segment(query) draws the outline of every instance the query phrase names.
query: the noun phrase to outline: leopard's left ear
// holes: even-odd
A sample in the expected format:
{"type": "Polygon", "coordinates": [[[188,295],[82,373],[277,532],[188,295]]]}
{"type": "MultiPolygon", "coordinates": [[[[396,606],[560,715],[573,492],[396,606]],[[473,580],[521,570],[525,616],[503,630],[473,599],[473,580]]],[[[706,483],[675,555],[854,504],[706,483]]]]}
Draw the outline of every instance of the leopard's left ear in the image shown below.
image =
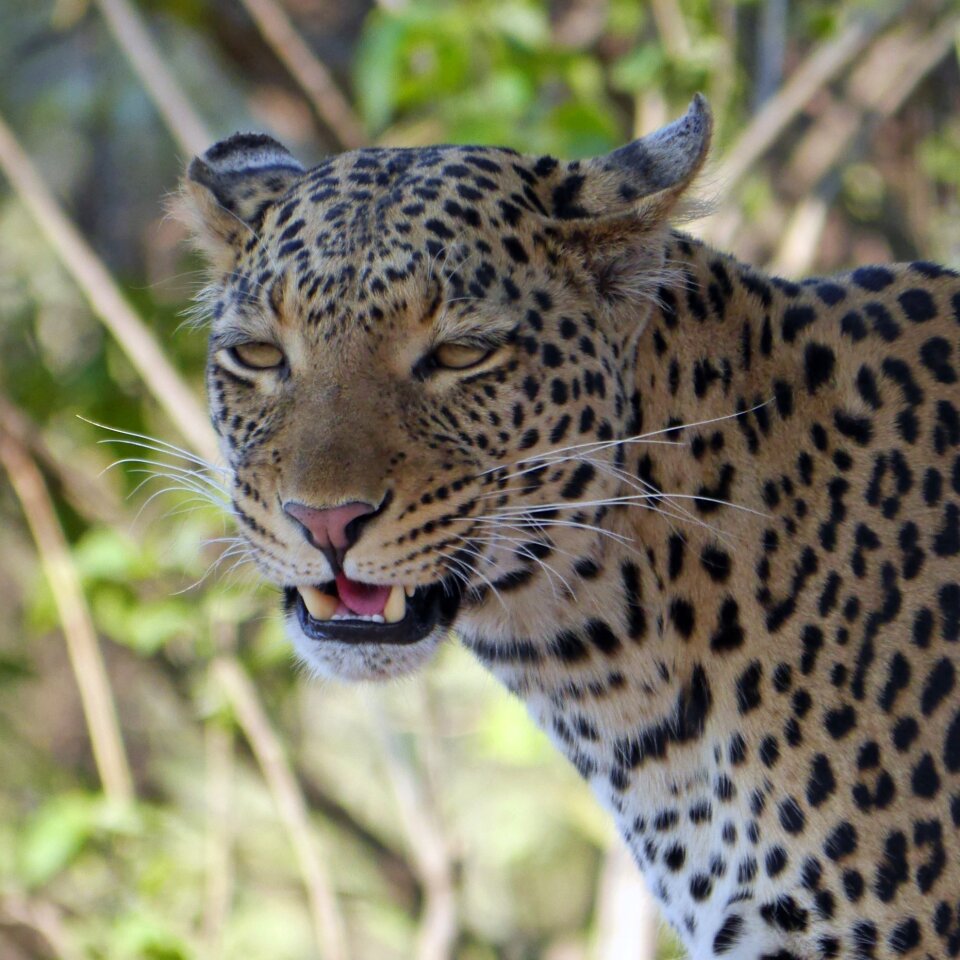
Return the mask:
{"type": "Polygon", "coordinates": [[[597,291],[610,303],[652,301],[662,280],[664,268],[664,246],[669,225],[668,218],[703,166],[708,153],[712,130],[712,115],[704,96],[696,95],[684,116],[662,129],[603,156],[564,165],[553,174],[548,206],[552,233],[577,252],[594,277],[597,291]]]}
{"type": "Polygon", "coordinates": [[[663,216],[668,212],[700,171],[708,154],[712,131],[712,115],[706,99],[698,93],[691,102],[685,115],[662,129],[602,156],[583,161],[572,161],[554,175],[552,194],[552,216],[558,219],[601,219],[654,209],[663,216]]]}
{"type": "Polygon", "coordinates": [[[281,197],[305,172],[303,166],[278,142],[265,134],[237,134],[217,143],[190,163],[181,184],[181,195],[172,205],[173,214],[188,224],[195,243],[208,258],[213,269],[229,269],[238,249],[258,228],[266,210],[281,197]]]}

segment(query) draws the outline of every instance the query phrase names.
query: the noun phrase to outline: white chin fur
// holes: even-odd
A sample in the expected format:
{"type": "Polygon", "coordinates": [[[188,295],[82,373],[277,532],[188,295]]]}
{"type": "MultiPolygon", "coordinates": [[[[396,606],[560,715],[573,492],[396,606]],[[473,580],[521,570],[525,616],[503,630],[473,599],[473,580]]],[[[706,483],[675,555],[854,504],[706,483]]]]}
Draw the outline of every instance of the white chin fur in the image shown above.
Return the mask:
{"type": "Polygon", "coordinates": [[[371,644],[359,645],[336,641],[317,641],[305,636],[294,615],[286,618],[287,632],[299,658],[316,677],[346,682],[367,681],[384,681],[409,674],[423,668],[436,653],[446,633],[446,629],[436,629],[421,641],[411,645],[371,644]]]}

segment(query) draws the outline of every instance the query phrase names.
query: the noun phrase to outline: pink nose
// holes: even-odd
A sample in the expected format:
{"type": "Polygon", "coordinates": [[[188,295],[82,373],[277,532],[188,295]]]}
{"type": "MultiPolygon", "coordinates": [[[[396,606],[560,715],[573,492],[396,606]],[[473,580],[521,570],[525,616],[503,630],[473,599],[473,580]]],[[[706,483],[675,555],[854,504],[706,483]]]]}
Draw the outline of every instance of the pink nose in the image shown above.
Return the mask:
{"type": "Polygon", "coordinates": [[[338,551],[346,550],[354,543],[359,532],[357,528],[349,528],[352,521],[375,511],[375,507],[369,503],[354,501],[333,508],[317,509],[295,501],[287,501],[283,508],[285,512],[303,526],[308,533],[314,546],[321,550],[332,548],[338,551]]]}

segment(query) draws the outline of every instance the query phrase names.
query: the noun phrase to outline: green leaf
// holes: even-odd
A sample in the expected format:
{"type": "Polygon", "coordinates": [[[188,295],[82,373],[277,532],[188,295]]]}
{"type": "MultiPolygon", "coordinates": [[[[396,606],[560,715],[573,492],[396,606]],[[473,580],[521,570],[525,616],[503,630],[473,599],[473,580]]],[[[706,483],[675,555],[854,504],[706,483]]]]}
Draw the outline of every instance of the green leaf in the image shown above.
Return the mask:
{"type": "Polygon", "coordinates": [[[57,796],[40,808],[29,821],[21,839],[18,860],[19,879],[28,887],[42,886],[64,869],[77,857],[96,830],[98,819],[98,804],[96,799],[88,795],[72,793],[57,796]]]}

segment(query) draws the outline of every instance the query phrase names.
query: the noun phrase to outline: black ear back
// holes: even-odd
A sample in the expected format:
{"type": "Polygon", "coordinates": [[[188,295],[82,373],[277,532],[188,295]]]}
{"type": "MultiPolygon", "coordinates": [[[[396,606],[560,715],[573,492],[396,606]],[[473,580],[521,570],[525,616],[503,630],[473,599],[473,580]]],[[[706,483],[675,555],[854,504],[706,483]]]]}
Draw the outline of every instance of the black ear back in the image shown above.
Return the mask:
{"type": "Polygon", "coordinates": [[[181,201],[175,205],[175,212],[189,224],[196,243],[217,266],[228,256],[235,243],[257,229],[265,211],[285,194],[305,172],[303,167],[283,145],[265,134],[238,133],[215,144],[202,155],[191,160],[182,182],[181,201]]]}

